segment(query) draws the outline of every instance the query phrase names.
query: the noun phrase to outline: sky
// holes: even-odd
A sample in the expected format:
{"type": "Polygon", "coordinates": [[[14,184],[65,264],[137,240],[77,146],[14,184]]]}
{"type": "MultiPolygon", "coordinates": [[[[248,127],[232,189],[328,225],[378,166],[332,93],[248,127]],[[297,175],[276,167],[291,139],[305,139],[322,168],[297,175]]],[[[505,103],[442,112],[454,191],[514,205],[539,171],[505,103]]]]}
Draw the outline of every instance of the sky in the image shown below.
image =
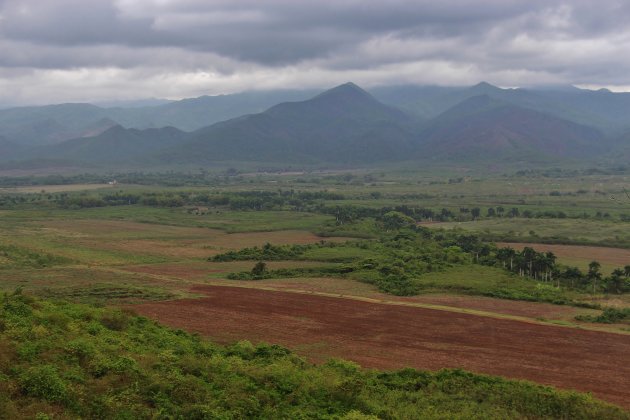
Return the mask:
{"type": "Polygon", "coordinates": [[[592,89],[603,87],[616,91],[630,91],[630,1],[624,0],[189,0],[0,0],[0,105],[13,105],[163,98],[174,99],[243,91],[285,88],[328,88],[351,80],[363,87],[408,84],[437,85],[473,85],[483,80],[504,87],[571,84],[592,89]]]}

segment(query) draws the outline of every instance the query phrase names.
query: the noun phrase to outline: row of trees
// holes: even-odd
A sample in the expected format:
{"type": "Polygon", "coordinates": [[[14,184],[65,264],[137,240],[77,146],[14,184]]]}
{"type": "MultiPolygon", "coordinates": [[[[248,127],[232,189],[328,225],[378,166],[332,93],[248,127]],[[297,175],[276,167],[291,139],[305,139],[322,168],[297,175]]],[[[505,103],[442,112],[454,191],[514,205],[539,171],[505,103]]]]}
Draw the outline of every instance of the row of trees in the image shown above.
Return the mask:
{"type": "MultiPolygon", "coordinates": [[[[492,206],[485,209],[478,207],[461,207],[457,210],[446,208],[435,209],[420,206],[406,205],[378,207],[371,207],[345,204],[341,205],[331,205],[329,203],[350,198],[341,194],[324,190],[320,191],[298,191],[291,190],[228,192],[171,191],[154,192],[150,191],[128,192],[54,193],[0,195],[0,208],[30,202],[35,202],[45,205],[54,205],[64,208],[83,208],[128,205],[138,204],[155,207],[210,206],[228,207],[232,210],[245,211],[284,210],[313,212],[334,215],[339,225],[367,217],[378,218],[391,211],[399,212],[418,221],[461,221],[500,217],[517,218],[593,218],[602,219],[611,218],[608,213],[598,212],[594,215],[584,213],[571,216],[560,210],[556,211],[546,210],[542,211],[522,210],[517,207],[492,206]]],[[[624,220],[630,215],[621,215],[624,220]]]]}
{"type": "Polygon", "coordinates": [[[520,252],[508,247],[498,249],[495,254],[495,258],[504,268],[521,276],[527,276],[537,280],[553,283],[559,287],[563,284],[575,288],[590,288],[593,293],[600,291],[619,294],[630,291],[630,265],[615,269],[609,276],[604,277],[601,271],[601,264],[595,260],[589,264],[588,271],[584,274],[579,268],[558,265],[556,256],[551,252],[538,252],[530,247],[526,247],[520,252]]]}

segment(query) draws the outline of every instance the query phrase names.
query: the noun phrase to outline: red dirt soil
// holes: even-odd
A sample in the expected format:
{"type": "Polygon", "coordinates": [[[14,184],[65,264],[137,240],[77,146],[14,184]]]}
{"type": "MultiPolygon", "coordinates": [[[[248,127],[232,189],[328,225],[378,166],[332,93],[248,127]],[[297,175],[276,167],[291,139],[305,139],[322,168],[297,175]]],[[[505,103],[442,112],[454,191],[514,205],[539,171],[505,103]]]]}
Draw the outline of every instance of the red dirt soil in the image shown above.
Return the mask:
{"type": "Polygon", "coordinates": [[[379,292],[374,286],[343,278],[297,278],[295,279],[281,279],[265,280],[248,283],[249,287],[295,292],[295,291],[334,294],[341,295],[338,297],[364,297],[383,301],[437,305],[463,309],[469,309],[500,314],[536,318],[573,320],[575,315],[583,313],[590,313],[591,311],[573,307],[557,305],[546,303],[508,300],[481,296],[430,294],[405,297],[396,296],[379,292]]]}
{"type": "Polygon", "coordinates": [[[221,286],[196,286],[191,291],[206,294],[206,298],[150,303],[132,306],[138,313],[158,320],[166,325],[200,333],[224,343],[243,339],[276,343],[292,348],[314,361],[322,361],[329,357],[340,357],[355,361],[366,367],[385,369],[412,367],[422,369],[463,368],[471,371],[533,381],[562,388],[594,393],[596,397],[630,408],[630,336],[552,326],[428,309],[374,303],[345,299],[294,293],[221,286]]]}

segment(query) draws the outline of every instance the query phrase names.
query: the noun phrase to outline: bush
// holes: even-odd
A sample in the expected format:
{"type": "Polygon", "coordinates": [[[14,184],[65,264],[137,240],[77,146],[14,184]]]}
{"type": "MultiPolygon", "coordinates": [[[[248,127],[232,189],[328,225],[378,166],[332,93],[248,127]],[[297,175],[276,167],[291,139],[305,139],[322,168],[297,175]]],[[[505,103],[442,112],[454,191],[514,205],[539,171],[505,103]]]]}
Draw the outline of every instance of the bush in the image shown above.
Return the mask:
{"type": "Polygon", "coordinates": [[[119,310],[111,310],[102,315],[100,320],[101,324],[111,330],[118,331],[124,330],[128,327],[130,320],[129,315],[119,310]]]}
{"type": "Polygon", "coordinates": [[[380,291],[399,296],[411,296],[419,294],[420,289],[419,285],[405,275],[388,275],[385,279],[379,280],[377,284],[380,291]]]}
{"type": "Polygon", "coordinates": [[[630,308],[616,309],[618,308],[606,308],[601,314],[597,316],[585,315],[576,316],[575,319],[579,321],[582,321],[598,323],[605,323],[607,324],[618,323],[630,318],[630,308]]]}
{"type": "Polygon", "coordinates": [[[33,367],[27,370],[20,378],[20,384],[22,389],[26,394],[34,397],[38,397],[51,402],[60,402],[67,398],[67,387],[65,383],[59,376],[56,368],[51,365],[42,365],[44,366],[33,367]]]}

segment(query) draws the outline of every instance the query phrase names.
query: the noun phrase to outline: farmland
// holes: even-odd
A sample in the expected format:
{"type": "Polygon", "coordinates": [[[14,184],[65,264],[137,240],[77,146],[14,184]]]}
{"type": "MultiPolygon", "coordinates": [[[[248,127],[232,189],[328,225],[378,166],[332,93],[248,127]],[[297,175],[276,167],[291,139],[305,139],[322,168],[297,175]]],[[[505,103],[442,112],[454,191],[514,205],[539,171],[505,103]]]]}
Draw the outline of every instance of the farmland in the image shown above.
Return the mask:
{"type": "Polygon", "coordinates": [[[37,299],[126,309],[227,346],[242,340],[279,344],[321,367],[330,357],[348,359],[366,368],[395,369],[409,367],[420,369],[462,368],[478,374],[488,374],[592,393],[599,399],[627,407],[628,373],[618,367],[628,365],[629,319],[615,318],[613,322],[593,322],[609,307],[622,312],[630,306],[626,277],[613,278],[613,271],[629,265],[630,222],[625,219],[630,210],[606,197],[620,192],[627,175],[583,175],[590,187],[579,193],[581,184],[571,177],[472,175],[468,178],[384,170],[376,172],[257,174],[242,176],[209,175],[202,187],[181,174],[181,186],[143,185],[141,180],[107,189],[72,188],[42,192],[40,187],[0,194],[0,288],[8,293],[18,290],[37,299]],[[551,253],[558,259],[536,270],[524,260],[520,273],[499,250],[513,248],[516,257],[530,258],[524,249],[533,247],[535,259],[551,253]],[[608,358],[599,358],[596,350],[604,341],[612,351],[608,358]],[[593,259],[601,264],[595,281],[588,271],[593,259]]]}
{"type": "Polygon", "coordinates": [[[348,358],[367,367],[386,369],[409,367],[424,369],[463,368],[479,372],[529,380],[570,389],[592,392],[597,396],[619,404],[627,404],[630,395],[626,386],[630,368],[627,363],[630,343],[626,336],[537,325],[524,322],[403,306],[372,303],[319,296],[223,287],[205,287],[196,290],[209,296],[201,299],[144,304],[137,308],[140,313],[159,320],[171,326],[205,334],[220,342],[228,343],[243,337],[254,342],[267,340],[298,348],[299,352],[321,362],[332,356],[348,358]],[[602,346],[608,349],[606,361],[602,361],[597,350],[602,346]]]}

